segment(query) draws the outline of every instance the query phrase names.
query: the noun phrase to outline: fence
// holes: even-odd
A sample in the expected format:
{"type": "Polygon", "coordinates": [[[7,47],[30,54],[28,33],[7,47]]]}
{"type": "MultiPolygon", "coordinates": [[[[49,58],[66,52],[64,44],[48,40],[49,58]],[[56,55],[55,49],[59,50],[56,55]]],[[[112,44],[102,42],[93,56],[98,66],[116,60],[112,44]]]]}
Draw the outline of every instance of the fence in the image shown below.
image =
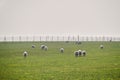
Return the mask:
{"type": "Polygon", "coordinates": [[[120,41],[120,37],[105,36],[81,36],[77,35],[79,36],[0,36],[0,42],[8,42],[11,41],[9,42],[20,41],[120,41]]]}

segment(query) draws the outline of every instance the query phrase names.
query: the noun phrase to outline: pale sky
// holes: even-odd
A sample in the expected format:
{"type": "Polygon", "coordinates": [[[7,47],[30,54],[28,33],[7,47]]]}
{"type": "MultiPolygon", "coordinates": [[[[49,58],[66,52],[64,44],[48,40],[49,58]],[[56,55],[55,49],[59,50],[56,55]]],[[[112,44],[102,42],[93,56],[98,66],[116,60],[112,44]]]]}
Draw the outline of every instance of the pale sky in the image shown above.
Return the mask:
{"type": "Polygon", "coordinates": [[[74,35],[118,35],[119,37],[120,33],[120,0],[0,0],[0,35],[40,35],[42,34],[47,35],[51,34],[52,35],[67,35],[65,34],[74,35]]]}

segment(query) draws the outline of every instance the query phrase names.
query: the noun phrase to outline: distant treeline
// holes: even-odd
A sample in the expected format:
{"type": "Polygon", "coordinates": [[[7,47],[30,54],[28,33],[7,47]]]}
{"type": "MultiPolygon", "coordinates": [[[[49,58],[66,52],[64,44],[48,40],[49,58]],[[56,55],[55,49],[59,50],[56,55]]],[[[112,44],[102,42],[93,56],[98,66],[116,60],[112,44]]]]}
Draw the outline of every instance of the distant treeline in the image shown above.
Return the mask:
{"type": "Polygon", "coordinates": [[[111,37],[107,36],[109,37],[105,36],[83,36],[77,35],[79,36],[0,36],[0,40],[1,42],[10,41],[120,41],[120,37],[111,37]]]}

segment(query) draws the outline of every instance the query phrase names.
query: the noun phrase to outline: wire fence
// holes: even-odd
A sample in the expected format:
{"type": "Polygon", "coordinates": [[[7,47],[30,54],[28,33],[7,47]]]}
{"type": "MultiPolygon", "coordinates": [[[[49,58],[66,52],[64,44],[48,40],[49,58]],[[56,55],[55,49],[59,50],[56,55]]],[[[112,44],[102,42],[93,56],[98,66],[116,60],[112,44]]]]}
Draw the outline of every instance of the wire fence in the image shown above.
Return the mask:
{"type": "Polygon", "coordinates": [[[120,37],[105,36],[81,36],[77,35],[79,36],[0,36],[0,42],[15,42],[20,41],[18,42],[27,41],[120,41],[120,37]]]}

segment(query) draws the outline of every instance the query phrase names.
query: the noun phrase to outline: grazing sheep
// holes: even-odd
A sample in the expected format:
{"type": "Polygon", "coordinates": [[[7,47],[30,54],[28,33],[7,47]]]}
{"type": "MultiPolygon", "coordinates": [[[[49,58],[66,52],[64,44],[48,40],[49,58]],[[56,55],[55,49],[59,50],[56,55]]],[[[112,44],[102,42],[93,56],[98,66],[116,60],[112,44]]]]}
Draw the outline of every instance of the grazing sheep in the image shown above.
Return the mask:
{"type": "Polygon", "coordinates": [[[35,45],[32,45],[32,48],[35,48],[35,45]]]}
{"type": "Polygon", "coordinates": [[[105,47],[102,45],[100,45],[100,48],[103,49],[105,47]]]}
{"type": "Polygon", "coordinates": [[[84,49],[83,51],[79,50],[74,52],[75,57],[82,56],[86,56],[86,51],[84,49]]]}
{"type": "Polygon", "coordinates": [[[69,41],[65,41],[65,43],[69,43],[69,41]]]}
{"type": "Polygon", "coordinates": [[[64,48],[60,48],[60,52],[63,53],[64,52],[64,48]]]}
{"type": "Polygon", "coordinates": [[[45,46],[46,45],[41,45],[41,49],[44,50],[45,46]]]}
{"type": "Polygon", "coordinates": [[[78,45],[83,43],[79,42],[81,41],[76,41],[76,45],[77,43],[78,45]]]}
{"type": "Polygon", "coordinates": [[[26,57],[28,56],[28,53],[25,51],[24,50],[23,56],[26,57]]]}
{"type": "Polygon", "coordinates": [[[47,51],[48,49],[47,45],[46,47],[45,45],[44,50],[47,51]]]}
{"type": "Polygon", "coordinates": [[[78,50],[78,56],[81,56],[82,55],[82,51],[80,50],[78,50]]]}
{"type": "Polygon", "coordinates": [[[79,52],[77,51],[74,52],[75,57],[78,57],[79,56],[79,52]]]}
{"type": "Polygon", "coordinates": [[[82,52],[83,57],[84,56],[86,55],[86,51],[84,49],[82,52]]]}

